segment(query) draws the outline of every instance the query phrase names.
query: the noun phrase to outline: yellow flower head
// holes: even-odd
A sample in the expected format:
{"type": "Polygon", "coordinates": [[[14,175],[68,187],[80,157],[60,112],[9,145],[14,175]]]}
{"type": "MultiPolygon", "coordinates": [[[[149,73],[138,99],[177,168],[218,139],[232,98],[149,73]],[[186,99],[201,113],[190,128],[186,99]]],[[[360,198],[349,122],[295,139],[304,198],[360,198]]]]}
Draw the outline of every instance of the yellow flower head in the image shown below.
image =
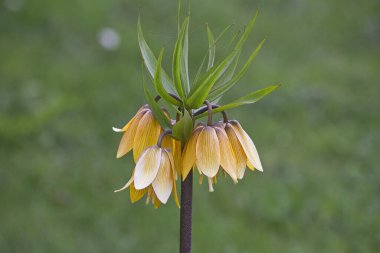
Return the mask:
{"type": "Polygon", "coordinates": [[[179,207],[179,202],[176,189],[175,180],[174,160],[172,154],[169,149],[160,147],[155,145],[145,149],[138,160],[131,178],[124,187],[123,187],[115,192],[121,191],[129,187],[130,187],[131,202],[135,202],[142,198],[148,192],[147,204],[151,198],[153,203],[157,208],[162,204],[160,203],[166,204],[172,192],[176,203],[179,207]]]}
{"type": "Polygon", "coordinates": [[[203,124],[199,124],[195,129],[185,146],[183,154],[183,166],[182,175],[184,180],[195,164],[201,175],[203,174],[209,178],[209,183],[217,175],[220,166],[230,175],[234,182],[237,182],[236,165],[236,161],[231,144],[223,127],[219,125],[207,126],[203,124]]]}
{"type": "Polygon", "coordinates": [[[147,147],[152,146],[156,143],[160,135],[163,130],[159,123],[153,115],[152,110],[146,105],[139,109],[135,116],[121,129],[113,128],[115,132],[124,132],[122,139],[121,139],[117,153],[117,159],[123,156],[133,149],[133,153],[134,161],[137,162],[139,158],[142,153],[147,147]]]}
{"type": "Polygon", "coordinates": [[[239,122],[234,120],[228,121],[225,125],[225,130],[227,134],[229,140],[232,146],[236,159],[236,168],[238,179],[242,179],[243,178],[246,166],[248,166],[252,170],[256,169],[260,171],[264,171],[263,170],[260,159],[256,148],[253,142],[246,132],[244,131],[239,122]]]}

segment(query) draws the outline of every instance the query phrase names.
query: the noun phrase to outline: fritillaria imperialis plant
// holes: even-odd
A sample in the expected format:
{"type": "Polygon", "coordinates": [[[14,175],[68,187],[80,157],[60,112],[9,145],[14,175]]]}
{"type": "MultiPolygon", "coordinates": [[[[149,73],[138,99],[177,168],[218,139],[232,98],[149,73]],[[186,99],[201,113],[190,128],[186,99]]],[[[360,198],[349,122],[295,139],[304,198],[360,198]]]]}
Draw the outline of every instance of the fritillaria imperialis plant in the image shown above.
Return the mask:
{"type": "Polygon", "coordinates": [[[200,184],[204,179],[208,181],[209,191],[214,191],[214,186],[219,175],[231,178],[234,184],[243,179],[246,167],[253,171],[264,171],[255,145],[238,121],[229,119],[225,110],[256,102],[279,87],[281,85],[273,85],[248,94],[232,102],[224,104],[219,104],[221,97],[235,85],[246,72],[263,45],[265,39],[256,47],[239,70],[237,66],[243,47],[253,27],[258,13],[256,13],[243,32],[234,37],[236,42],[231,52],[217,62],[215,61],[216,45],[218,41],[228,28],[221,33],[216,39],[207,25],[208,47],[207,54],[203,60],[194,79],[190,82],[188,66],[188,48],[189,18],[187,16],[179,27],[172,60],[172,77],[162,67],[164,48],[156,57],[144,39],[139,18],[138,27],[138,40],[145,68],[150,76],[157,96],[154,97],[144,82],[144,88],[147,104],[142,106],[135,115],[123,128],[114,130],[123,134],[117,153],[117,159],[132,151],[136,165],[128,182],[116,192],[129,188],[131,201],[135,202],[147,195],[146,203],[151,203],[157,208],[166,203],[172,194],[177,207],[181,207],[180,246],[180,252],[191,252],[192,187],[193,177],[193,172],[198,171],[200,184]],[[181,201],[178,200],[176,182],[181,180],[181,201]],[[222,121],[214,120],[215,113],[221,113],[222,121]],[[174,118],[162,105],[175,112],[174,118]],[[206,123],[200,120],[207,116],[206,123]]]}

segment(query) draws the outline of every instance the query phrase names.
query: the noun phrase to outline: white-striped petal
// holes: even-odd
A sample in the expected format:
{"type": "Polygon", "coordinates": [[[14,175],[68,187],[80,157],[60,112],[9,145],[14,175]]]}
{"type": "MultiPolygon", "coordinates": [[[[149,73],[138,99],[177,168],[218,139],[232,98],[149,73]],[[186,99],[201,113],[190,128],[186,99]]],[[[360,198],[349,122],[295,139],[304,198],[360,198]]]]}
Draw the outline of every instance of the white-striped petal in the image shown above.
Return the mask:
{"type": "Polygon", "coordinates": [[[151,184],[156,177],[160,166],[161,157],[162,149],[157,146],[153,146],[146,149],[141,156],[136,165],[134,177],[134,184],[136,189],[139,190],[145,188],[151,184]]]}
{"type": "Polygon", "coordinates": [[[217,174],[220,164],[220,152],[218,139],[215,131],[211,126],[206,126],[199,135],[196,146],[196,165],[200,170],[203,174],[209,177],[213,177],[217,174]]]}
{"type": "Polygon", "coordinates": [[[240,142],[250,163],[259,171],[263,171],[263,170],[259,156],[256,148],[253,142],[246,132],[242,129],[241,125],[236,121],[234,121],[230,123],[236,134],[236,135],[240,142]]]}
{"type": "Polygon", "coordinates": [[[235,183],[237,183],[236,166],[236,160],[235,155],[227,135],[224,129],[225,128],[221,128],[217,127],[215,128],[219,143],[220,148],[220,152],[221,158],[220,163],[223,169],[229,174],[235,183]]]}
{"type": "Polygon", "coordinates": [[[242,179],[244,175],[247,162],[247,158],[243,148],[242,147],[239,140],[236,135],[235,132],[232,127],[231,124],[226,124],[225,130],[229,139],[231,145],[235,155],[236,161],[236,171],[237,177],[238,179],[242,179]]]}
{"type": "Polygon", "coordinates": [[[170,196],[171,193],[173,188],[173,182],[170,159],[169,158],[166,152],[162,152],[160,166],[156,177],[152,183],[153,188],[156,195],[161,202],[165,204],[170,196]]]}

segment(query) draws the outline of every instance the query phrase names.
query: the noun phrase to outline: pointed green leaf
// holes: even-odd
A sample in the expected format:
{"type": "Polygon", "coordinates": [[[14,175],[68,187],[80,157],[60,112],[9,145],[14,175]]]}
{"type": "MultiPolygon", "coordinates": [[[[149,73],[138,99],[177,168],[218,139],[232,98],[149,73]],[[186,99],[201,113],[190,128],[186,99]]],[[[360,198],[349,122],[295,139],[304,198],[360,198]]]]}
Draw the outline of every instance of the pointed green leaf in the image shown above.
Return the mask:
{"type": "Polygon", "coordinates": [[[261,49],[266,39],[265,37],[256,48],[250,56],[249,58],[243,66],[241,70],[231,79],[227,82],[218,87],[210,93],[209,100],[213,100],[221,96],[222,95],[231,88],[244,76],[248,69],[248,68],[257,55],[261,49]]]}
{"type": "Polygon", "coordinates": [[[178,94],[182,100],[185,98],[185,95],[181,79],[181,60],[183,52],[183,42],[186,29],[187,25],[188,25],[189,17],[187,17],[183,23],[175,45],[172,68],[174,83],[176,89],[178,93],[178,94]]]}
{"type": "MultiPolygon", "coordinates": [[[[143,35],[141,27],[140,19],[139,17],[137,26],[138,34],[138,40],[140,49],[144,62],[145,65],[151,77],[154,78],[156,68],[157,60],[152,51],[146,42],[143,35]]],[[[166,72],[162,69],[162,79],[163,85],[166,91],[175,94],[177,94],[173,86],[174,86],[173,82],[169,77],[166,72]]]]}
{"type": "MultiPolygon", "coordinates": [[[[255,103],[281,86],[281,84],[276,84],[278,85],[273,85],[256,91],[242,97],[228,104],[221,106],[217,108],[213,109],[213,113],[215,113],[223,111],[237,107],[244,105],[255,103]]],[[[195,117],[195,119],[198,119],[207,115],[207,111],[195,117]]]]}
{"type": "Polygon", "coordinates": [[[233,64],[230,65],[230,66],[223,75],[222,75],[213,88],[210,94],[216,89],[226,83],[231,80],[234,74],[238,64],[239,58],[240,60],[241,51],[239,51],[239,53],[235,59],[233,64]]]}
{"type": "Polygon", "coordinates": [[[167,93],[167,92],[164,88],[162,83],[161,68],[162,61],[164,50],[164,48],[163,47],[160,53],[156,67],[155,75],[154,78],[154,82],[157,93],[165,100],[169,103],[177,106],[181,106],[182,104],[181,102],[175,99],[167,93]]]}
{"type": "Polygon", "coordinates": [[[178,0],[178,4],[177,15],[177,20],[178,34],[180,30],[180,24],[181,8],[181,0],[178,0]]]}
{"type": "Polygon", "coordinates": [[[153,114],[160,124],[163,129],[170,128],[171,130],[172,126],[169,120],[165,115],[162,110],[160,106],[151,95],[145,83],[144,84],[144,89],[145,95],[147,102],[153,113],[153,114]]]}
{"type": "Polygon", "coordinates": [[[247,39],[249,35],[252,30],[255,23],[257,17],[259,13],[257,10],[254,16],[249,23],[246,28],[236,45],[235,48],[235,49],[239,49],[243,46],[247,39]]]}
{"type": "Polygon", "coordinates": [[[192,89],[189,97],[185,103],[191,108],[197,108],[202,105],[204,101],[208,96],[211,89],[220,76],[226,71],[228,67],[233,61],[237,55],[238,55],[239,51],[233,50],[221,63],[213,67],[206,73],[204,77],[199,80],[199,84],[196,84],[192,89]]]}
{"type": "MultiPolygon", "coordinates": [[[[208,55],[211,48],[211,47],[215,46],[216,48],[216,45],[223,36],[233,25],[234,24],[230,24],[221,32],[215,40],[213,45],[210,45],[209,43],[209,47],[204,57],[203,58],[201,63],[198,69],[194,81],[193,79],[193,83],[198,84],[200,83],[199,80],[202,71],[206,60],[207,55],[208,55]]],[[[210,70],[209,68],[208,70],[210,70]]]]}
{"type": "Polygon", "coordinates": [[[188,139],[192,132],[193,126],[193,121],[191,117],[187,111],[185,109],[185,112],[182,118],[174,125],[172,130],[173,132],[172,136],[178,140],[185,141],[188,139]]]}
{"type": "Polygon", "coordinates": [[[208,25],[207,26],[208,41],[209,47],[209,56],[207,70],[209,70],[214,64],[216,49],[215,40],[213,34],[208,25]]]}
{"type": "Polygon", "coordinates": [[[189,74],[188,67],[188,38],[189,22],[188,22],[186,27],[184,36],[183,45],[183,51],[181,57],[181,81],[182,79],[185,95],[189,94],[190,88],[189,74]]]}

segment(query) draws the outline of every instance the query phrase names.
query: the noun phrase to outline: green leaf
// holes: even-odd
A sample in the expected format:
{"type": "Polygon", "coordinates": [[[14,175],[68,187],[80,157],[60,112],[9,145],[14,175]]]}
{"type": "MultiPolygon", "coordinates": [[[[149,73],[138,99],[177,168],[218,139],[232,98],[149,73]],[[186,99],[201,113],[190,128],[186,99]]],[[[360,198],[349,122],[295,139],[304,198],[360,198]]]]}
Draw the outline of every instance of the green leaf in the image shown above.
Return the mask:
{"type": "Polygon", "coordinates": [[[213,100],[221,96],[222,95],[231,88],[244,76],[248,69],[250,65],[257,55],[261,49],[266,39],[265,37],[256,48],[250,56],[249,58],[243,66],[241,70],[231,79],[227,82],[218,87],[210,93],[209,100],[213,100]]]}
{"type": "Polygon", "coordinates": [[[200,76],[201,73],[203,69],[206,58],[207,57],[204,57],[197,71],[194,81],[192,82],[197,83],[198,83],[200,76]]]}
{"type": "Polygon", "coordinates": [[[190,95],[186,102],[187,105],[191,108],[197,108],[202,105],[204,101],[208,96],[211,89],[220,76],[226,71],[229,65],[233,62],[234,58],[238,55],[239,51],[233,50],[221,63],[217,65],[212,67],[199,81],[199,83],[194,86],[190,92],[190,95]]]}
{"type": "Polygon", "coordinates": [[[181,99],[184,100],[185,96],[183,87],[181,79],[181,60],[183,52],[183,43],[185,32],[187,28],[189,19],[189,17],[187,17],[183,23],[178,36],[175,46],[173,58],[173,63],[172,68],[174,83],[176,89],[181,99]]]}
{"type": "Polygon", "coordinates": [[[154,79],[154,83],[157,93],[165,100],[169,103],[177,106],[181,106],[182,104],[181,102],[175,99],[170,95],[167,92],[164,88],[162,83],[161,68],[162,61],[164,50],[164,48],[163,47],[160,53],[156,67],[156,69],[154,79]]]}
{"type": "MultiPolygon", "coordinates": [[[[157,60],[152,51],[146,42],[143,35],[141,27],[140,19],[139,17],[137,27],[139,47],[144,61],[144,63],[151,77],[154,78],[156,68],[157,60]]],[[[163,69],[161,69],[162,73],[162,79],[163,85],[166,91],[174,94],[178,93],[175,91],[173,82],[167,74],[163,69]]]]}
{"type": "Polygon", "coordinates": [[[177,16],[177,20],[178,34],[180,30],[180,24],[181,8],[181,0],[178,0],[177,16]]]}
{"type": "Polygon", "coordinates": [[[211,94],[214,90],[223,85],[232,79],[238,64],[239,58],[240,60],[241,51],[239,51],[239,53],[235,59],[233,64],[230,65],[230,66],[217,82],[213,88],[211,92],[211,94]]]}
{"type": "Polygon", "coordinates": [[[145,83],[144,84],[144,89],[147,102],[153,113],[153,114],[160,124],[163,129],[170,128],[171,130],[172,126],[169,120],[163,112],[160,106],[154,99],[151,95],[145,83]]]}
{"type": "Polygon", "coordinates": [[[185,142],[190,136],[192,132],[193,126],[193,121],[189,113],[185,110],[185,112],[182,118],[173,126],[172,130],[173,134],[172,133],[173,137],[177,139],[185,142]]]}
{"type": "Polygon", "coordinates": [[[223,36],[233,25],[234,24],[230,24],[221,32],[215,40],[213,45],[210,45],[209,43],[209,48],[208,48],[206,53],[202,60],[202,61],[198,69],[194,80],[193,83],[198,84],[199,84],[199,79],[205,63],[207,55],[208,55],[210,50],[212,46],[215,46],[216,48],[216,45],[223,36]]]}
{"type": "Polygon", "coordinates": [[[255,23],[257,17],[259,13],[257,10],[254,16],[249,23],[246,28],[236,45],[235,48],[235,49],[239,49],[243,46],[247,39],[249,35],[252,30],[255,23]]]}
{"type": "Polygon", "coordinates": [[[185,94],[186,95],[189,93],[190,89],[189,73],[188,68],[188,38],[189,22],[188,22],[186,27],[184,36],[183,45],[183,51],[181,57],[181,79],[183,83],[185,94]]]}
{"type": "MultiPolygon", "coordinates": [[[[244,105],[255,103],[281,86],[281,84],[276,84],[278,85],[273,85],[256,91],[242,97],[228,104],[221,106],[217,108],[213,109],[213,113],[215,113],[223,111],[237,107],[244,105]]],[[[207,112],[201,114],[196,116],[195,119],[198,119],[207,115],[207,112]]]]}
{"type": "Polygon", "coordinates": [[[209,70],[214,64],[216,49],[215,40],[213,34],[208,25],[207,26],[208,41],[209,47],[209,56],[207,70],[209,70]]]}

